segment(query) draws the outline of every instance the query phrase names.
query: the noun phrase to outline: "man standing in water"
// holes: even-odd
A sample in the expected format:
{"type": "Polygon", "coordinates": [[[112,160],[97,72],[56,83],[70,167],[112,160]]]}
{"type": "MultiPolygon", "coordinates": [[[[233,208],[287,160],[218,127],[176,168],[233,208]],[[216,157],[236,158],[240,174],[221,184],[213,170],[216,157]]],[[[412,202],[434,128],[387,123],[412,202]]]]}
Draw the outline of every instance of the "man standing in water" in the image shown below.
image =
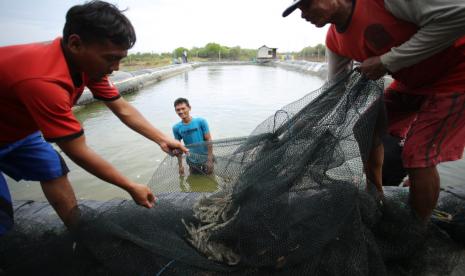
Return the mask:
{"type": "MultiPolygon", "coordinates": [[[[213,170],[213,157],[211,141],[212,140],[207,121],[202,118],[193,118],[190,114],[191,107],[188,100],[184,98],[177,98],[174,103],[175,111],[181,119],[181,121],[173,126],[173,135],[178,141],[183,140],[185,145],[190,147],[190,154],[186,159],[191,174],[211,174],[213,170]],[[198,145],[191,146],[192,144],[203,143],[198,145]]],[[[178,156],[179,173],[182,177],[185,174],[181,156],[178,156]]]]}
{"type": "Polygon", "coordinates": [[[0,236],[13,225],[13,212],[7,185],[1,171],[17,181],[21,179],[39,181],[46,197],[64,223],[69,226],[71,222],[71,210],[77,206],[75,195],[67,177],[68,169],[64,161],[48,142],[54,142],[77,164],[97,177],[127,191],[137,204],[151,209],[155,201],[155,197],[147,186],[128,179],[86,145],[84,132],[79,122],[72,113],[72,108],[87,85],[96,99],[103,101],[112,112],[126,125],[147,138],[155,142],[167,153],[176,148],[186,153],[187,149],[181,143],[167,136],[153,126],[132,106],[122,98],[107,76],[118,69],[121,59],[127,55],[127,50],[134,45],[136,38],[132,24],[114,5],[101,1],[93,1],[72,7],[67,13],[62,37],[49,42],[0,47],[0,236]]]}
{"type": "MultiPolygon", "coordinates": [[[[422,220],[427,221],[436,205],[439,193],[440,181],[436,166],[441,162],[461,159],[465,143],[465,0],[451,0],[447,1],[433,0],[420,1],[388,0],[298,0],[284,11],[283,16],[287,16],[298,8],[302,13],[301,17],[319,28],[331,23],[326,40],[329,80],[349,69],[353,60],[361,62],[360,71],[372,80],[377,79],[389,72],[395,80],[385,92],[384,98],[389,122],[389,131],[392,135],[405,139],[402,155],[403,166],[407,169],[410,182],[410,203],[413,209],[422,220]]],[[[383,144],[378,140],[374,144],[365,168],[368,177],[382,196],[382,186],[381,173],[384,151],[383,144]]]]}

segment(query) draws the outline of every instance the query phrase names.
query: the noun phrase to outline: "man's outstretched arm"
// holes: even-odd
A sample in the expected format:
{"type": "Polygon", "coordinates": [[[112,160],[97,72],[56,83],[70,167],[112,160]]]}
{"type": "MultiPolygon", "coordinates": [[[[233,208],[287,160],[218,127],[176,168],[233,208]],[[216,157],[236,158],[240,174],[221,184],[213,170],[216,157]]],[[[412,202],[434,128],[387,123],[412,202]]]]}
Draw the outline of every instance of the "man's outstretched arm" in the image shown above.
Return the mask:
{"type": "Polygon", "coordinates": [[[171,155],[174,149],[178,149],[187,154],[188,150],[181,142],[169,137],[156,128],[140,114],[140,112],[129,103],[121,97],[119,99],[105,103],[109,108],[122,122],[135,131],[147,138],[155,142],[160,146],[162,150],[171,155]]]}
{"type": "Polygon", "coordinates": [[[131,181],[123,175],[109,163],[102,158],[87,146],[84,135],[80,136],[70,140],[57,142],[57,144],[63,151],[66,155],[78,165],[90,173],[103,180],[119,187],[127,191],[132,197],[136,203],[145,207],[150,208],[154,206],[155,198],[149,187],[131,181]]]}

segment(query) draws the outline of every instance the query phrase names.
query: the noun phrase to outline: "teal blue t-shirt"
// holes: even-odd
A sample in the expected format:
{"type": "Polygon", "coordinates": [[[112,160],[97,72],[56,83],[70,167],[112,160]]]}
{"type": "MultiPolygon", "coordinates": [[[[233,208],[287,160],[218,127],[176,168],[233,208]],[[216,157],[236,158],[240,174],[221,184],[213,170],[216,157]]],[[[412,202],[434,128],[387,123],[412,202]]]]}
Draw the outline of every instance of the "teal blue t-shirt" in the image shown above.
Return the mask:
{"type": "Polygon", "coordinates": [[[193,118],[189,124],[184,124],[182,121],[174,125],[172,129],[175,139],[179,140],[183,140],[185,145],[189,148],[191,155],[187,157],[188,161],[198,164],[204,164],[207,159],[208,149],[206,145],[194,146],[188,146],[190,145],[205,142],[204,136],[209,133],[209,128],[208,124],[206,120],[202,118],[193,118]]]}

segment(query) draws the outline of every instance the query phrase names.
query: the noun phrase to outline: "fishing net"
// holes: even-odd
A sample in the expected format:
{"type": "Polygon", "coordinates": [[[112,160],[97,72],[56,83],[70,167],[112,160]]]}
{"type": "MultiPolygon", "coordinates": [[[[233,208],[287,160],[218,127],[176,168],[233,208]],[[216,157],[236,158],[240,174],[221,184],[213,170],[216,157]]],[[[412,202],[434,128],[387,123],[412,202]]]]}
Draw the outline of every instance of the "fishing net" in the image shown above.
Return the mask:
{"type": "MultiPolygon", "coordinates": [[[[17,220],[15,229],[0,240],[0,267],[5,274],[94,275],[290,275],[459,275],[465,272],[464,246],[434,224],[424,225],[418,222],[407,204],[408,190],[397,188],[387,189],[384,202],[367,192],[363,164],[374,141],[379,141],[385,121],[382,98],[383,84],[365,79],[355,71],[282,108],[263,122],[248,136],[215,141],[209,144],[188,145],[192,153],[182,159],[187,176],[179,176],[177,157],[167,157],[157,169],[149,184],[154,191],[172,191],[160,194],[156,208],[144,209],[130,201],[84,202],[76,212],[76,224],[67,232],[59,223],[48,205],[38,206],[27,202],[15,206],[17,220]],[[210,175],[205,167],[214,170],[210,175]],[[191,160],[205,160],[198,164],[191,160]],[[41,212],[38,220],[37,209],[41,212]]],[[[441,193],[441,205],[454,214],[464,213],[464,199],[452,193],[441,193]]],[[[454,231],[461,237],[461,221],[455,221],[454,231]]]]}

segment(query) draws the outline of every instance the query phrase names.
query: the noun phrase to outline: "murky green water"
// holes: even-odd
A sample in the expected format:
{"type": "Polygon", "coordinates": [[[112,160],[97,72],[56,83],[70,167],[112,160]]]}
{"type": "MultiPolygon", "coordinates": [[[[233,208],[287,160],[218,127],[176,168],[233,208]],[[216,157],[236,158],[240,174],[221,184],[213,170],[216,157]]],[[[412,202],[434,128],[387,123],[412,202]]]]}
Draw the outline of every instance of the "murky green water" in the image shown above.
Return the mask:
{"type": "MultiPolygon", "coordinates": [[[[171,126],[180,120],[174,111],[173,102],[177,97],[187,97],[191,103],[193,116],[200,116],[207,119],[213,139],[225,138],[248,135],[257,125],[284,105],[291,102],[320,87],[323,83],[321,79],[309,75],[273,67],[245,66],[213,66],[199,68],[163,81],[136,93],[124,97],[130,102],[159,129],[171,135],[171,126]]],[[[102,103],[94,103],[75,113],[83,124],[88,145],[122,172],[128,177],[140,183],[148,183],[157,166],[166,156],[157,145],[134,132],[121,123],[102,103]]],[[[77,196],[82,199],[96,199],[105,200],[115,197],[128,197],[125,192],[92,176],[76,165],[63,154],[70,169],[70,177],[77,196]]],[[[34,182],[23,182],[17,183],[8,179],[13,197],[18,200],[25,199],[44,200],[39,184],[34,182]]],[[[210,190],[216,183],[192,177],[179,182],[179,191],[201,191],[210,190]]]]}

